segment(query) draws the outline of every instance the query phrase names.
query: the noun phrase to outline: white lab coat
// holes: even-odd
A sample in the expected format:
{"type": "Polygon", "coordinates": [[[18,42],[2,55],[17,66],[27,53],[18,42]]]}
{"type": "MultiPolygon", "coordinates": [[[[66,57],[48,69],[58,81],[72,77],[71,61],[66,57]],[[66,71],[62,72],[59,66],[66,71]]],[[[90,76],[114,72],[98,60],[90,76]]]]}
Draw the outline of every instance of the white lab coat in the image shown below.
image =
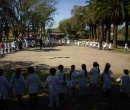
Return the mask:
{"type": "Polygon", "coordinates": [[[14,73],[13,75],[10,82],[10,86],[13,86],[13,91],[15,95],[22,95],[23,91],[23,84],[27,85],[26,84],[26,82],[23,76],[21,74],[20,77],[18,79],[14,76],[16,75],[14,73]]]}
{"type": "Polygon", "coordinates": [[[74,77],[79,77],[79,86],[82,87],[87,87],[87,83],[86,79],[85,72],[86,71],[82,70],[74,77]]]}
{"type": "Polygon", "coordinates": [[[3,76],[0,76],[0,95],[2,96],[3,100],[4,100],[8,99],[8,95],[9,83],[7,79],[3,76]]]}
{"type": "Polygon", "coordinates": [[[121,81],[120,91],[125,93],[129,93],[130,91],[130,77],[129,76],[124,74],[125,75],[120,76],[120,78],[116,79],[117,82],[121,81]]]}
{"type": "Polygon", "coordinates": [[[28,92],[31,93],[38,93],[39,87],[42,87],[41,81],[38,75],[36,74],[30,74],[27,78],[27,84],[28,92]]]}
{"type": "Polygon", "coordinates": [[[90,84],[97,84],[98,80],[98,68],[94,67],[90,70],[90,84]]]}
{"type": "Polygon", "coordinates": [[[103,72],[102,76],[103,74],[102,78],[103,76],[103,88],[106,89],[110,89],[111,87],[111,79],[113,78],[113,74],[111,70],[108,70],[108,73],[103,72]]]}
{"type": "Polygon", "coordinates": [[[67,90],[66,85],[63,83],[67,83],[67,80],[66,75],[64,80],[64,73],[60,72],[57,74],[57,77],[59,81],[59,93],[65,93],[67,90]]]}

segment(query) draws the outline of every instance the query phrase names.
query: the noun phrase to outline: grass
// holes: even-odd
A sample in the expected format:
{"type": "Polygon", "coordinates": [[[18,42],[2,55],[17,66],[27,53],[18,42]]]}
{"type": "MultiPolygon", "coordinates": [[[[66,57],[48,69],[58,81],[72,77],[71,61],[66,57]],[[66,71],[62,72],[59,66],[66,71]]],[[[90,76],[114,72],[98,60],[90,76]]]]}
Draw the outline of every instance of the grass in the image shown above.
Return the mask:
{"type": "MultiPolygon", "coordinates": [[[[120,100],[119,95],[120,97],[119,93],[120,83],[117,83],[112,81],[111,95],[110,97],[106,97],[105,98],[104,93],[101,89],[102,88],[101,79],[101,75],[99,75],[99,81],[97,87],[97,95],[95,96],[89,96],[89,95],[82,97],[84,96],[79,96],[78,93],[79,88],[77,85],[76,92],[76,96],[74,97],[70,97],[68,92],[70,92],[72,88],[68,87],[68,91],[65,95],[65,99],[64,103],[61,103],[61,105],[60,110],[81,110],[79,109],[86,110],[125,110],[126,108],[130,108],[130,103],[129,105],[130,99],[130,95],[128,101],[124,102],[120,100]]],[[[49,102],[48,90],[42,90],[44,91],[40,91],[38,95],[38,106],[37,108],[33,108],[33,110],[35,109],[38,110],[43,110],[44,107],[44,110],[48,110],[50,109],[46,106],[50,103],[49,102]]],[[[9,92],[9,100],[8,107],[9,105],[9,110],[18,110],[20,109],[16,108],[17,102],[15,97],[13,94],[12,89],[10,89],[9,92]]],[[[29,110],[30,108],[29,109],[28,93],[26,88],[24,86],[23,101],[23,110],[29,110]]],[[[43,84],[44,84],[45,80],[49,74],[48,71],[37,71],[37,73],[39,76],[43,84]]],[[[4,70],[4,74],[2,75],[6,76],[9,81],[10,81],[11,77],[14,72],[14,70],[4,70]]],[[[28,75],[29,74],[25,72],[27,71],[23,71],[22,74],[25,78],[25,80],[28,75]]],[[[114,77],[117,78],[121,75],[119,74],[114,74],[114,77]]],[[[89,86],[89,77],[88,75],[87,86],[89,86]]],[[[77,81],[78,83],[78,78],[77,81]]]]}

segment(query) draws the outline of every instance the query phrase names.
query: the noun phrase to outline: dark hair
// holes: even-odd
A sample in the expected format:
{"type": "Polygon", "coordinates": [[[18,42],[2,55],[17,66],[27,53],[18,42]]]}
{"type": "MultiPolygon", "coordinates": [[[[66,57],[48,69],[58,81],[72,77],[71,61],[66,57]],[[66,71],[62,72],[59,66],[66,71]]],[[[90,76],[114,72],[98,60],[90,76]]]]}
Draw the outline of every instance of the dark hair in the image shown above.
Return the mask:
{"type": "Polygon", "coordinates": [[[3,71],[4,70],[0,69],[0,75],[2,75],[3,71]]]}
{"type": "Polygon", "coordinates": [[[56,69],[54,68],[50,68],[50,74],[54,75],[56,73],[56,69]]]}
{"type": "Polygon", "coordinates": [[[124,69],[124,74],[128,75],[129,74],[129,70],[128,69],[124,69]]]}
{"type": "Polygon", "coordinates": [[[64,67],[63,65],[59,65],[58,68],[60,71],[63,71],[64,67]]]}
{"type": "Polygon", "coordinates": [[[104,71],[106,73],[108,73],[108,71],[111,65],[108,63],[106,63],[104,71]]]}
{"type": "Polygon", "coordinates": [[[94,62],[93,65],[93,67],[97,67],[98,69],[98,74],[100,74],[100,70],[99,65],[97,62],[94,62]]]}
{"type": "Polygon", "coordinates": [[[75,65],[70,65],[72,66],[70,67],[75,69],[75,65]]]}
{"type": "Polygon", "coordinates": [[[27,69],[30,74],[34,73],[34,71],[35,71],[33,66],[28,67],[27,69]]]}
{"type": "Polygon", "coordinates": [[[82,64],[82,68],[85,72],[85,77],[87,77],[87,72],[86,65],[84,64],[82,64]]]}

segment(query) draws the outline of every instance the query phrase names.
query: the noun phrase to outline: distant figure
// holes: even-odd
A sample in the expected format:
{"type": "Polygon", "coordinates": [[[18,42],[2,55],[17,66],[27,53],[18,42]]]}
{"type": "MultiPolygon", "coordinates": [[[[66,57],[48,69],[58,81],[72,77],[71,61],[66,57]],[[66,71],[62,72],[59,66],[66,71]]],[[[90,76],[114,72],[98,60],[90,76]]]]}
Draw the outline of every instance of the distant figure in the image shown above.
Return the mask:
{"type": "Polygon", "coordinates": [[[130,77],[128,76],[129,72],[129,70],[128,69],[124,69],[124,75],[121,75],[117,80],[116,78],[116,82],[121,82],[120,91],[120,96],[121,100],[122,100],[126,101],[128,97],[128,95],[130,92],[130,77]]]}
{"type": "Polygon", "coordinates": [[[108,49],[111,51],[112,45],[113,44],[109,43],[108,49]]]}
{"type": "Polygon", "coordinates": [[[127,43],[126,44],[125,42],[124,51],[129,51],[129,49],[127,43]]]}
{"type": "Polygon", "coordinates": [[[39,39],[39,44],[41,50],[43,44],[42,39],[42,38],[39,39]]]}
{"type": "Polygon", "coordinates": [[[102,37],[99,42],[99,50],[102,50],[102,40],[103,42],[102,37]]]}

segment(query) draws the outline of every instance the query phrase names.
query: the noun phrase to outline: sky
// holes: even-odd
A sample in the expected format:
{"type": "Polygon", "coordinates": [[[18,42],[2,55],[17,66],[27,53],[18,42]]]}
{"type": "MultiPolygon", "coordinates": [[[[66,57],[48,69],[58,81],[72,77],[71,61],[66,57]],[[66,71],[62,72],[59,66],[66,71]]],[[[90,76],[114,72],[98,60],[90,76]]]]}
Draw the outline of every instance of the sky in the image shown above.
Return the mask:
{"type": "Polygon", "coordinates": [[[59,0],[59,2],[56,7],[57,7],[56,15],[54,17],[54,25],[51,27],[54,28],[58,27],[60,21],[71,17],[71,10],[72,10],[74,5],[83,6],[87,5],[86,4],[85,2],[88,0],[59,0]]]}

